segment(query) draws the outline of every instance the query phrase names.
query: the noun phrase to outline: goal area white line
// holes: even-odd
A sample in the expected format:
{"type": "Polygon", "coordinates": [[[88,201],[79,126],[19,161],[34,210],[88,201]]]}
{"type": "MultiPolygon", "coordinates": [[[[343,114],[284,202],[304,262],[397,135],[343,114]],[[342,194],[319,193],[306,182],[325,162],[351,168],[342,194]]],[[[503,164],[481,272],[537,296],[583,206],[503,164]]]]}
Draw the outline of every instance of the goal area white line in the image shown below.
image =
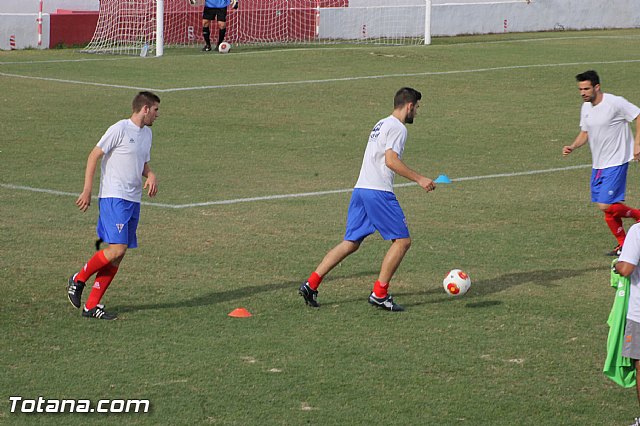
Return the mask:
{"type": "MultiPolygon", "coordinates": [[[[142,201],[142,205],[157,207],[161,208],[178,209],[224,205],[264,201],[310,197],[352,192],[353,188],[341,189],[311,192],[285,194],[269,195],[253,197],[183,204],[172,204],[148,202],[142,201]]],[[[555,168],[517,172],[483,175],[455,178],[451,178],[451,182],[459,182],[488,179],[501,178],[506,178],[559,172],[593,167],[589,164],[583,164],[581,165],[570,166],[559,168],[555,168]]],[[[0,187],[6,189],[44,193],[54,195],[78,197],[78,193],[67,192],[12,184],[0,183],[0,187]]],[[[414,182],[393,185],[398,188],[412,186],[416,186],[414,182]]],[[[98,199],[95,195],[92,199],[98,199]]]]}

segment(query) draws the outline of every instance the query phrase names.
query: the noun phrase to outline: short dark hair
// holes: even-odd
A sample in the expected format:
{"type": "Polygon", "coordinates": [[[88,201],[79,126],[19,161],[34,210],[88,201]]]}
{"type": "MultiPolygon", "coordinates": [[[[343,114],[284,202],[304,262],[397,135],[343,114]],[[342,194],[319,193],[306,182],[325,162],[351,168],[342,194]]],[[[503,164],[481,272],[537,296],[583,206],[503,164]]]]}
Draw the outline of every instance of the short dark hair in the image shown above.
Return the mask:
{"type": "Polygon", "coordinates": [[[145,106],[151,107],[155,104],[160,104],[160,98],[152,92],[146,91],[142,91],[137,94],[134,98],[132,104],[132,109],[134,112],[138,112],[145,106]]]}
{"type": "Polygon", "coordinates": [[[576,74],[576,78],[577,82],[590,81],[592,85],[593,86],[600,84],[600,79],[596,71],[592,70],[589,70],[584,72],[577,75],[576,74]]]}
{"type": "Polygon", "coordinates": [[[421,99],[422,95],[419,91],[409,87],[403,87],[396,92],[394,99],[394,109],[401,107],[408,103],[412,103],[415,104],[421,99]]]}

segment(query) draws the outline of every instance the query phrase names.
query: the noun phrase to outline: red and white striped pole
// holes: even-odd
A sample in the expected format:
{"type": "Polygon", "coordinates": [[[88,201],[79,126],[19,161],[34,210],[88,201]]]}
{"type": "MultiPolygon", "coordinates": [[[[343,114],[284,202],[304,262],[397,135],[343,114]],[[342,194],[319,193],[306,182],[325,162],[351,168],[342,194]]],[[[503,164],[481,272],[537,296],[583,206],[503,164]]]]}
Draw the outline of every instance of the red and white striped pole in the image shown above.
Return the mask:
{"type": "Polygon", "coordinates": [[[39,11],[37,20],[38,26],[38,46],[42,46],[42,22],[43,4],[43,0],[39,0],[39,11]]]}
{"type": "Polygon", "coordinates": [[[10,46],[10,50],[16,50],[16,42],[15,35],[10,35],[9,42],[10,46]]]}

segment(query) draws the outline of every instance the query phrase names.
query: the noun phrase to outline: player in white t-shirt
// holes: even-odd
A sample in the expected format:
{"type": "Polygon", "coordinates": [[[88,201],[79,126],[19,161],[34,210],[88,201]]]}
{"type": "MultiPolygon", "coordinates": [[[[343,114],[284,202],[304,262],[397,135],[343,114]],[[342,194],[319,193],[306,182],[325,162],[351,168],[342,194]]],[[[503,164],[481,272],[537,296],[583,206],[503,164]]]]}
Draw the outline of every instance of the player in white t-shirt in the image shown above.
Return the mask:
{"type": "Polygon", "coordinates": [[[631,160],[640,158],[640,120],[637,119],[640,114],[640,108],[621,97],[601,92],[599,75],[591,69],[576,76],[580,93],[584,102],[581,111],[580,125],[581,131],[571,145],[563,147],[562,155],[567,156],[577,148],[589,143],[592,156],[591,199],[604,214],[605,221],[619,244],[608,255],[616,256],[620,254],[626,235],[622,222],[622,218],[632,218],[636,221],[640,220],[640,210],[624,205],[628,165],[631,160]],[[636,129],[635,142],[629,123],[636,121],[636,129]]]}
{"type": "Polygon", "coordinates": [[[388,291],[389,282],[410,246],[411,242],[404,214],[393,192],[393,182],[396,173],[419,184],[426,192],[435,189],[435,183],[406,166],[401,160],[407,136],[406,123],[413,123],[422,94],[414,89],[406,87],[400,89],[394,96],[394,109],[392,115],[379,121],[373,128],[370,134],[359,176],[352,195],[347,215],[346,233],[343,241],[329,251],[313,273],[298,289],[306,304],[312,307],[320,307],[317,301],[318,287],[324,276],[345,258],[356,251],[367,236],[378,231],[385,240],[391,240],[392,244],[384,258],[378,278],[368,300],[370,304],[391,311],[403,311],[403,307],[395,303],[388,291]]]}
{"type": "Polygon", "coordinates": [[[98,237],[109,244],[107,248],[97,251],[78,273],[73,274],[68,281],[68,298],[75,308],[80,308],[82,292],[88,279],[93,275],[97,274],[90,294],[82,311],[82,316],[109,320],[116,319],[116,315],[105,311],[100,301],[116,274],[119,266],[128,248],[137,248],[136,232],[139,220],[140,206],[143,189],[147,189],[148,196],[152,197],[156,195],[158,190],[157,178],[149,166],[152,137],[151,127],[159,114],[160,97],[150,92],[139,92],[132,101],[132,117],[117,122],[109,128],[89,155],[86,167],[83,191],[75,202],[81,211],[85,212],[90,206],[94,175],[98,162],[102,157],[99,199],[99,214],[97,228],[98,237]],[[143,177],[147,178],[143,187],[143,177]]]}
{"type": "Polygon", "coordinates": [[[625,338],[621,355],[634,361],[636,372],[636,385],[638,400],[640,403],[640,290],[640,271],[637,267],[640,260],[640,224],[634,224],[630,228],[619,258],[615,266],[616,272],[623,276],[630,277],[630,290],[628,302],[627,319],[625,327],[625,338]]]}

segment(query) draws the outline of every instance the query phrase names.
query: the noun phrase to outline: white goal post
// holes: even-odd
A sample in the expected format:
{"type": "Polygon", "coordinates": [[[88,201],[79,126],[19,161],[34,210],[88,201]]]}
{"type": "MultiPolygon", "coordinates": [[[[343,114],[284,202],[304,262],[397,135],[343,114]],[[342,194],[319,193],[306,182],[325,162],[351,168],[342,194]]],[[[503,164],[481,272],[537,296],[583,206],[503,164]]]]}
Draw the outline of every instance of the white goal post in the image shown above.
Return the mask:
{"type": "MultiPolygon", "coordinates": [[[[430,44],[431,39],[430,30],[431,0],[240,0],[238,9],[228,8],[226,41],[235,45],[312,44],[347,43],[375,43],[385,45],[430,44]]],[[[202,46],[202,12],[205,0],[105,0],[101,0],[97,25],[92,40],[82,52],[149,56],[163,56],[165,46],[202,46]]],[[[213,24],[211,34],[213,44],[217,41],[217,26],[213,24]]]]}

